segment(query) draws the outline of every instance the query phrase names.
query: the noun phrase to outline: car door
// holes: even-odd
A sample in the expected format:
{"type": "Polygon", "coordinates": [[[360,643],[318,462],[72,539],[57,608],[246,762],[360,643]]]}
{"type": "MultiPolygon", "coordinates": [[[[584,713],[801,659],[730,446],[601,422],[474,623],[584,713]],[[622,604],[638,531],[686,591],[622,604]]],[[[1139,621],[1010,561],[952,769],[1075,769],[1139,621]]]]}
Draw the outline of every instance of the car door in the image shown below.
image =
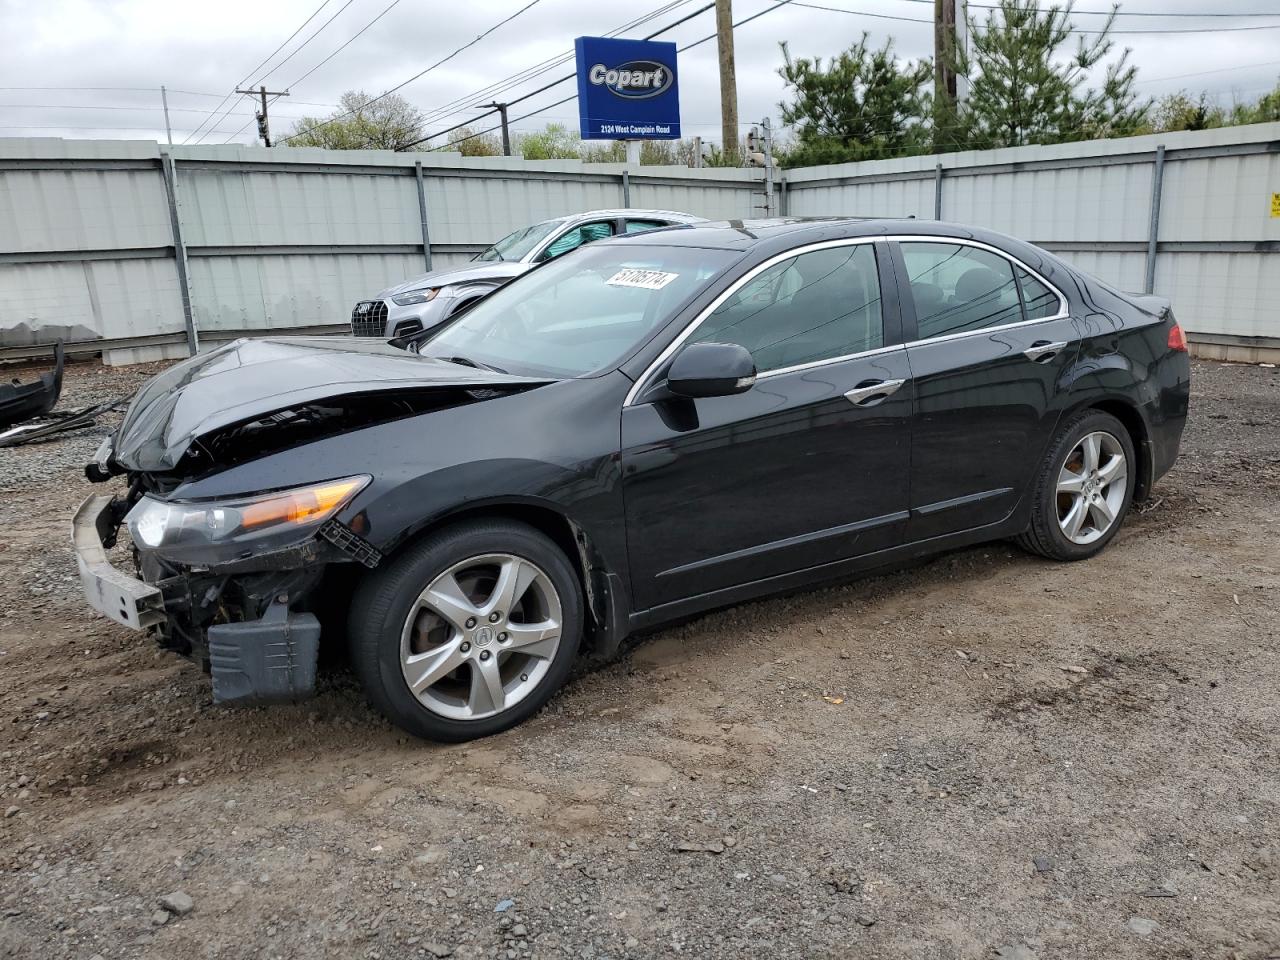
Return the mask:
{"type": "Polygon", "coordinates": [[[866,241],[826,243],[762,263],[731,287],[663,354],[654,371],[688,342],[735,342],[747,348],[754,357],[759,377],[747,392],[723,398],[644,400],[648,380],[642,377],[622,415],[623,488],[635,608],[645,609],[831,562],[900,543],[906,519],[911,384],[897,317],[896,290],[887,307],[881,295],[879,267],[888,268],[888,245],[866,241]]]}
{"type": "Polygon", "coordinates": [[[1028,484],[1065,405],[1067,389],[1060,381],[1080,350],[1079,334],[1061,293],[1000,250],[968,241],[925,237],[899,240],[894,249],[916,405],[912,430],[909,540],[916,541],[993,524],[1008,516],[1028,484]]]}

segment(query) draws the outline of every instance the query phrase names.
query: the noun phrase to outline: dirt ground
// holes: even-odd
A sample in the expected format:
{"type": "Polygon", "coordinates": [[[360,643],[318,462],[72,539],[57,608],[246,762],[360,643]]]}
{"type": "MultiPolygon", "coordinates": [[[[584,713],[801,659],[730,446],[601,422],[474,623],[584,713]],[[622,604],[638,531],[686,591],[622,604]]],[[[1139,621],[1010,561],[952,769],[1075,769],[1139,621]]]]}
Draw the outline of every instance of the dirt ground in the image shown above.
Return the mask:
{"type": "MultiPolygon", "coordinates": [[[[736,607],[635,642],[618,662],[582,672],[546,710],[518,730],[469,746],[439,747],[408,740],[369,710],[349,674],[326,674],[319,699],[295,706],[235,711],[213,707],[206,676],[84,607],[68,543],[68,516],[90,489],[78,472],[102,432],[0,455],[0,926],[0,956],[43,958],[777,957],[1280,958],[1280,369],[1196,362],[1192,414],[1179,465],[1101,557],[1059,566],[998,543],[945,556],[912,569],[813,593],[736,607]],[[191,896],[190,912],[158,911],[158,899],[179,890],[191,896]]],[[[144,372],[77,366],[68,374],[67,406],[130,390],[144,372]]]]}

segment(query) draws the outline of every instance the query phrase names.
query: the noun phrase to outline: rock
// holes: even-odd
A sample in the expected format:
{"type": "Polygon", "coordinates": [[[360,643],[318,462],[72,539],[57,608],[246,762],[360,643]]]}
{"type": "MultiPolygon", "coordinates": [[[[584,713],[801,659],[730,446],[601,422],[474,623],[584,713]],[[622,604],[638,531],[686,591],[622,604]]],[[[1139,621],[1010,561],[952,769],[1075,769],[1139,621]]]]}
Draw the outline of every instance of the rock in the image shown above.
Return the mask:
{"type": "Polygon", "coordinates": [[[624,947],[629,950],[633,950],[639,947],[639,942],[637,938],[633,937],[629,937],[625,942],[624,947]]]}
{"type": "Polygon", "coordinates": [[[437,958],[445,958],[451,956],[454,951],[453,947],[434,942],[427,942],[422,945],[422,950],[431,955],[437,958]]]}
{"type": "Polygon", "coordinates": [[[856,921],[860,926],[868,928],[872,926],[877,922],[875,917],[868,914],[858,914],[855,918],[856,921]]]}
{"type": "Polygon", "coordinates": [[[156,910],[151,914],[150,921],[155,926],[163,926],[170,920],[170,914],[164,910],[156,910]]]}
{"type": "Polygon", "coordinates": [[[1171,882],[1167,881],[1160,885],[1149,888],[1141,893],[1142,897],[1155,898],[1170,898],[1177,897],[1179,893],[1175,886],[1171,882]]]}
{"type": "Polygon", "coordinates": [[[1037,873],[1047,873],[1052,871],[1055,867],[1054,859],[1046,855],[1040,855],[1033,857],[1033,867],[1037,873]]]}
{"type": "Polygon", "coordinates": [[[1036,955],[1029,947],[1024,944],[1013,944],[999,947],[994,950],[994,955],[1001,960],[1036,960],[1036,955]]]}
{"type": "Polygon", "coordinates": [[[512,908],[515,904],[514,900],[509,898],[499,901],[494,908],[494,913],[503,913],[512,908]]]}
{"type": "Polygon", "coordinates": [[[723,853],[725,849],[724,843],[718,839],[705,842],[689,841],[682,841],[676,845],[675,850],[682,853],[701,852],[710,853],[718,855],[723,853]]]}
{"type": "Polygon", "coordinates": [[[158,902],[161,907],[170,913],[177,916],[184,916],[192,911],[194,904],[193,900],[185,891],[178,890],[160,898],[158,902]]]}
{"type": "Polygon", "coordinates": [[[14,817],[20,812],[20,808],[15,805],[8,807],[5,811],[4,816],[6,819],[14,817]]]}
{"type": "Polygon", "coordinates": [[[1131,917],[1127,922],[1126,926],[1130,931],[1139,936],[1144,938],[1150,936],[1157,928],[1159,924],[1155,921],[1150,919],[1138,917],[1131,917]]]}
{"type": "Polygon", "coordinates": [[[514,937],[523,938],[527,936],[527,929],[525,925],[521,923],[516,923],[511,929],[511,933],[514,937]]]}

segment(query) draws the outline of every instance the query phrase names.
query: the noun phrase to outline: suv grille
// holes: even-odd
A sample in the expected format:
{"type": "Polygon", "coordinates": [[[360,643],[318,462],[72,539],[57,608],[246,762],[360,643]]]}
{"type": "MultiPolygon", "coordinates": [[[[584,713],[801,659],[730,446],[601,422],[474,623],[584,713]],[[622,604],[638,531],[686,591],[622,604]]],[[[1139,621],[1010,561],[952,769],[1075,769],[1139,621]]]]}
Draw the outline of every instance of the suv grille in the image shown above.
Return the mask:
{"type": "Polygon", "coordinates": [[[388,309],[385,303],[381,301],[360,301],[353,310],[351,317],[351,332],[354,337],[372,337],[385,338],[385,333],[388,309]]]}

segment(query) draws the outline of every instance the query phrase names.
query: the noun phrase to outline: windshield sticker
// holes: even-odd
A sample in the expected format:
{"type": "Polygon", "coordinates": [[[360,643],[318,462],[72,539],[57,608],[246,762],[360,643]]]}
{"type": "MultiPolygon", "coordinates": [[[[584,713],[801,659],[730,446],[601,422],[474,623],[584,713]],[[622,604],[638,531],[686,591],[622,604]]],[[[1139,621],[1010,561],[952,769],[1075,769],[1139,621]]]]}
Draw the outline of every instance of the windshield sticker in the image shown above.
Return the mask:
{"type": "Polygon", "coordinates": [[[660,290],[674,280],[678,278],[679,274],[656,271],[630,268],[621,270],[606,281],[610,285],[656,290],[660,290]]]}

